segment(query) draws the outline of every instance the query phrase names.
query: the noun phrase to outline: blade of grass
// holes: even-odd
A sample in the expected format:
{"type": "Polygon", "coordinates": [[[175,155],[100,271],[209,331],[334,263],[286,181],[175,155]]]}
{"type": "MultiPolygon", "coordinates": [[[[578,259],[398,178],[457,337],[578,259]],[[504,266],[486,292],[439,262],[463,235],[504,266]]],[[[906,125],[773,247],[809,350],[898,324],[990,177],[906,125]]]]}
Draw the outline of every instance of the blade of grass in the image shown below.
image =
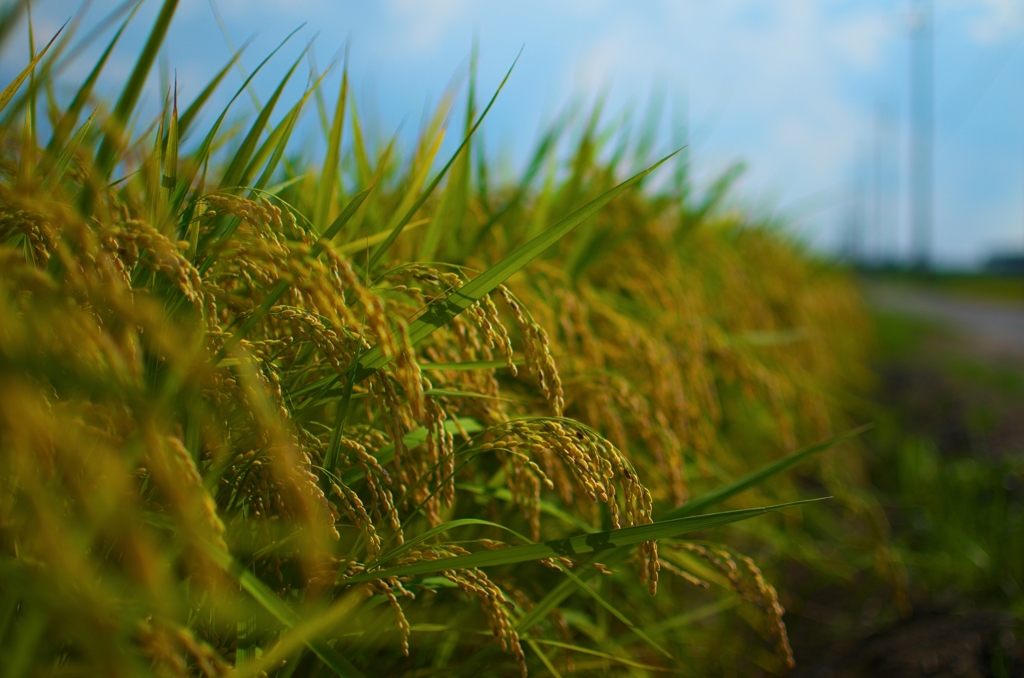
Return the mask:
{"type": "Polygon", "coordinates": [[[247,177],[253,175],[258,167],[268,158],[262,174],[252,188],[257,189],[263,189],[269,182],[275,172],[298,121],[311,93],[316,90],[325,74],[316,80],[307,88],[305,93],[282,120],[274,129],[254,155],[243,175],[247,177]]]}
{"type": "Polygon", "coordinates": [[[421,195],[394,227],[386,240],[377,247],[371,255],[366,268],[369,270],[373,268],[400,233],[404,227],[426,201],[440,182],[462,151],[469,143],[472,136],[484,119],[508,80],[519,58],[518,54],[516,58],[489,102],[464,139],[453,155],[437,174],[421,195]]]}
{"type": "Polygon", "coordinates": [[[605,551],[663,538],[676,537],[696,531],[740,521],[784,509],[823,500],[821,499],[806,500],[771,506],[746,509],[682,518],[553,540],[544,542],[429,561],[424,561],[360,575],[347,579],[346,584],[395,576],[407,576],[451,570],[506,565],[557,557],[570,557],[595,552],[605,551]]]}
{"type": "Polygon", "coordinates": [[[442,240],[442,235],[455,233],[452,229],[457,229],[462,225],[468,197],[469,163],[468,159],[469,147],[462,151],[453,165],[448,183],[442,194],[440,205],[424,237],[418,259],[424,261],[433,260],[442,240]]]}
{"type": "Polygon", "coordinates": [[[19,74],[0,94],[0,113],[8,105],[18,90],[25,81],[33,72],[36,66],[56,40],[63,28],[62,26],[42,51],[37,54],[31,59],[29,64],[19,74]]]}
{"type": "Polygon", "coordinates": [[[759,484],[771,477],[814,455],[821,453],[858,435],[869,429],[871,425],[866,425],[851,430],[821,443],[811,446],[766,465],[743,477],[716,490],[707,493],[663,515],[659,520],[671,520],[693,515],[759,484]]]}
{"type": "Polygon", "coordinates": [[[44,180],[42,186],[42,192],[47,193],[60,183],[70,164],[72,158],[84,139],[95,116],[95,112],[83,124],[68,143],[44,180]]]}
{"type": "MultiPolygon", "coordinates": [[[[388,237],[390,231],[383,231],[372,235],[360,238],[352,242],[346,243],[335,248],[340,253],[350,254],[364,250],[369,246],[379,243],[388,237]]],[[[422,219],[408,223],[403,232],[404,233],[432,222],[431,219],[422,219]]]]}
{"type": "Polygon", "coordinates": [[[36,606],[25,606],[21,613],[22,617],[14,631],[14,638],[12,644],[14,649],[13,654],[4,657],[4,678],[20,678],[33,672],[32,667],[33,660],[46,629],[49,620],[48,615],[36,606]]]}
{"type": "Polygon", "coordinates": [[[523,176],[517,183],[516,193],[499,210],[492,214],[488,220],[479,230],[475,238],[475,243],[478,247],[497,223],[511,210],[518,205],[527,194],[537,173],[553,151],[567,121],[564,116],[553,124],[542,138],[536,149],[532,158],[523,176]]]}
{"type": "Polygon", "coordinates": [[[310,250],[311,256],[318,256],[323,251],[325,244],[330,242],[356,213],[362,205],[365,200],[374,189],[377,184],[372,184],[367,188],[355,195],[346,207],[342,212],[323,233],[318,240],[310,250]]]}
{"type": "MultiPolygon", "coordinates": [[[[542,499],[538,504],[541,512],[558,519],[571,528],[589,533],[600,531],[592,526],[572,514],[565,511],[555,504],[542,499]]],[[[487,497],[492,497],[507,502],[514,502],[515,498],[509,490],[504,488],[493,488],[465,483],[456,483],[456,489],[487,497]]]]}
{"type": "MultiPolygon", "coordinates": [[[[418,258],[422,261],[433,260],[442,240],[442,235],[446,233],[456,237],[449,241],[453,242],[457,238],[456,231],[462,226],[468,200],[470,173],[470,160],[473,147],[471,140],[460,153],[452,167],[448,182],[443,192],[440,204],[430,225],[424,235],[418,258]]],[[[476,72],[478,49],[474,38],[470,59],[469,89],[467,95],[464,136],[471,139],[471,131],[475,116],[474,108],[476,84],[476,72]]]]}
{"type": "Polygon", "coordinates": [[[562,678],[561,674],[547,656],[540,648],[537,642],[531,638],[527,638],[526,641],[529,647],[531,648],[554,678],[562,678]]]}
{"type": "MultiPolygon", "coordinates": [[[[458,419],[458,423],[451,421],[445,421],[445,430],[456,435],[462,429],[469,433],[474,433],[484,430],[483,426],[473,418],[464,417],[458,419]]],[[[403,444],[408,448],[414,447],[426,441],[427,431],[424,427],[408,433],[403,436],[403,444]]],[[[392,462],[395,454],[395,445],[391,443],[380,449],[374,456],[381,465],[392,462]]],[[[341,477],[345,484],[351,486],[363,477],[363,472],[360,468],[347,469],[341,477]]]]}
{"type": "MultiPolygon", "coordinates": [[[[421,370],[426,371],[467,371],[487,369],[497,369],[506,368],[509,364],[505,361],[465,361],[467,362],[445,363],[420,363],[421,370]]],[[[521,365],[525,364],[525,360],[512,360],[513,365],[521,365]]]]}
{"type": "Polygon", "coordinates": [[[358,178],[361,185],[365,185],[370,182],[370,178],[373,173],[370,165],[357,107],[354,99],[350,106],[351,111],[350,116],[352,128],[353,142],[353,154],[355,159],[358,178]]]}
{"type": "Polygon", "coordinates": [[[314,210],[313,227],[315,234],[324,231],[330,217],[330,209],[334,199],[341,156],[341,150],[342,132],[344,124],[346,103],[348,96],[348,62],[346,53],[346,64],[343,71],[340,89],[327,141],[327,152],[320,178],[320,185],[314,210]]]}
{"type": "Polygon", "coordinates": [[[138,2],[132,9],[129,14],[119,27],[84,82],[77,91],[70,105],[54,128],[54,132],[47,149],[50,154],[55,153],[77,121],[82,110],[90,98],[95,85],[109,57],[124,31],[135,15],[142,3],[138,2]]]}
{"type": "MultiPolygon", "coordinates": [[[[581,223],[595,214],[608,203],[623,192],[637,183],[669,159],[669,155],[642,172],[621,183],[557,223],[544,232],[518,248],[468,283],[444,298],[438,299],[428,305],[423,314],[409,325],[407,332],[413,346],[450,321],[454,317],[470,307],[501,284],[581,223]]],[[[385,355],[379,344],[368,351],[360,362],[356,378],[362,380],[390,362],[391,358],[385,355]]]]}
{"type": "Polygon", "coordinates": [[[380,567],[396,559],[416,546],[434,537],[456,528],[471,525],[479,525],[496,528],[510,533],[525,543],[534,543],[530,539],[511,529],[498,523],[481,519],[467,518],[452,520],[429,530],[407,541],[401,545],[382,555],[367,567],[380,567]]]}
{"type": "MultiPolygon", "coordinates": [[[[655,523],[665,520],[678,519],[693,515],[696,511],[709,508],[730,498],[741,492],[765,481],[769,478],[814,455],[822,452],[862,432],[866,427],[861,427],[819,444],[811,446],[774,462],[767,464],[738,480],[710,493],[710,499],[705,500],[703,496],[661,516],[655,523]]],[[[522,630],[530,628],[544,618],[576,590],[574,583],[569,580],[565,580],[546,594],[544,598],[519,621],[517,629],[522,630]]],[[[628,549],[621,549],[601,557],[605,565],[612,566],[628,555],[628,549]]]]}
{"type": "Polygon", "coordinates": [[[201,110],[216,90],[233,65],[238,61],[251,41],[247,41],[234,53],[231,58],[211,80],[188,107],[182,115],[179,122],[180,134],[185,135],[190,128],[192,123],[197,117],[201,110]]]}
{"type": "Polygon", "coordinates": [[[20,18],[21,13],[27,6],[29,0],[16,0],[3,8],[0,12],[0,48],[4,45],[8,37],[14,30],[20,18]]]}
{"type": "Polygon", "coordinates": [[[249,83],[269,61],[290,39],[297,31],[293,31],[272,51],[263,60],[237,91],[222,111],[193,157],[193,162],[186,164],[182,179],[171,202],[171,210],[175,213],[179,210],[194,179],[200,167],[205,165],[207,161],[219,129],[232,105],[245,89],[249,83]]]}
{"type": "MultiPolygon", "coordinates": [[[[28,134],[27,138],[28,142],[27,147],[33,151],[38,146],[36,141],[37,135],[37,81],[35,67],[30,72],[28,93],[28,134]]],[[[30,61],[35,61],[35,49],[34,28],[31,2],[27,8],[27,27],[30,61]]],[[[34,159],[31,155],[25,154],[24,159],[34,159]]]]}
{"type": "Polygon", "coordinates": [[[271,97],[262,109],[244,139],[240,147],[236,150],[228,167],[225,171],[220,184],[221,188],[232,188],[245,182],[244,171],[257,147],[260,138],[267,125],[275,107],[288,82],[310,46],[307,46],[306,50],[295,60],[278,85],[271,97]]]}
{"type": "Polygon", "coordinates": [[[454,389],[431,388],[423,391],[424,395],[439,397],[450,397],[471,398],[497,400],[508,402],[523,402],[523,399],[510,398],[454,389]]]}
{"type": "MultiPolygon", "coordinates": [[[[393,243],[397,236],[407,225],[412,214],[411,206],[423,203],[418,199],[422,197],[420,190],[429,175],[434,159],[444,139],[446,131],[443,127],[437,130],[432,139],[417,156],[419,162],[411,173],[411,180],[406,188],[406,192],[398,206],[394,211],[392,218],[384,229],[387,235],[383,242],[393,243]]],[[[372,255],[369,260],[372,261],[372,255]]]]}
{"type": "Polygon", "coordinates": [[[134,110],[153,62],[163,42],[179,0],[165,0],[132,72],[115,106],[107,132],[97,154],[95,164],[97,174],[102,181],[108,179],[117,161],[117,155],[123,143],[123,133],[134,110]]]}
{"type": "Polygon", "coordinates": [[[613,615],[636,635],[650,646],[669,659],[673,658],[671,654],[655,641],[641,628],[635,624],[619,610],[607,601],[570,569],[559,563],[560,568],[567,577],[576,584],[578,588],[595,600],[598,604],[613,615]]]}
{"type": "MultiPolygon", "coordinates": [[[[215,0],[209,0],[209,4],[211,11],[220,30],[225,43],[230,51],[234,52],[236,51],[227,26],[223,19],[215,0]]],[[[251,85],[247,85],[246,88],[255,108],[258,110],[262,107],[261,103],[254,89],[251,85]]],[[[237,66],[239,74],[244,80],[249,81],[242,63],[238,61],[237,66]]]]}
{"type": "MultiPolygon", "coordinates": [[[[264,583],[223,550],[211,546],[207,550],[221,568],[233,576],[247,593],[279,622],[290,629],[296,627],[302,620],[287,604],[264,583]]],[[[363,674],[339,653],[325,642],[315,637],[307,637],[302,640],[336,675],[342,678],[361,678],[363,674]]]]}
{"type": "MultiPolygon", "coordinates": [[[[53,64],[52,73],[62,73],[69,67],[78,63],[78,58],[89,49],[92,44],[111,26],[120,21],[123,16],[137,9],[144,0],[123,0],[95,23],[89,32],[77,43],[65,52],[62,50],[70,44],[58,45],[60,51],[55,55],[55,63],[59,59],[59,63],[53,64]]],[[[88,0],[81,4],[78,15],[72,21],[72,28],[79,24],[94,1],[88,0]]],[[[71,34],[67,40],[62,42],[70,43],[71,34]]]]}
{"type": "Polygon", "coordinates": [[[598,657],[634,668],[650,671],[667,672],[672,672],[672,669],[645,664],[592,649],[564,642],[545,639],[536,639],[531,642],[543,645],[565,649],[571,651],[598,657]]]}
{"type": "MultiPolygon", "coordinates": [[[[324,466],[328,474],[335,472],[340,454],[341,442],[347,422],[350,409],[354,386],[354,381],[351,370],[349,370],[343,390],[342,398],[337,408],[334,426],[332,430],[325,456],[324,466]]],[[[357,356],[361,353],[362,347],[360,339],[357,350],[357,356]]],[[[322,481],[326,489],[328,478],[326,473],[322,481]]]]}
{"type": "Polygon", "coordinates": [[[736,606],[742,600],[738,595],[732,595],[710,604],[701,607],[694,610],[670,617],[651,626],[647,627],[647,631],[653,634],[659,634],[675,630],[702,620],[736,606]]]}
{"type": "Polygon", "coordinates": [[[169,191],[173,191],[176,186],[177,178],[178,152],[178,119],[177,96],[177,82],[175,77],[173,101],[173,106],[168,125],[167,139],[165,147],[161,185],[169,191]]]}
{"type": "MultiPolygon", "coordinates": [[[[308,639],[322,637],[335,628],[344,620],[352,615],[361,601],[359,593],[353,593],[333,603],[327,609],[311,618],[305,619],[282,635],[278,641],[265,649],[260,657],[249,663],[240,666],[234,675],[238,678],[255,678],[266,675],[281,665],[282,661],[287,661],[285,668],[274,674],[277,678],[293,675],[301,657],[294,656],[310,646],[308,639]]],[[[358,676],[358,671],[339,654],[330,658],[334,665],[325,661],[338,676],[358,676]]],[[[359,611],[364,613],[369,607],[364,604],[359,611]]],[[[322,648],[330,650],[330,646],[323,644],[322,648]]]]}

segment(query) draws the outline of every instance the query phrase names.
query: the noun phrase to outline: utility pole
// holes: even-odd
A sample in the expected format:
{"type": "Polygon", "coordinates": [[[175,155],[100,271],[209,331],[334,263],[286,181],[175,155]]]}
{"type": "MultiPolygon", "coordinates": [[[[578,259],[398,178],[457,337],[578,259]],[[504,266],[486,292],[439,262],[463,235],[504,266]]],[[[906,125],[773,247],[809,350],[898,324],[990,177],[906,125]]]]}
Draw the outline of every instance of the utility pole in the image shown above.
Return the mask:
{"type": "Polygon", "coordinates": [[[867,180],[871,170],[866,158],[861,154],[856,164],[848,204],[845,229],[845,258],[854,268],[859,268],[869,264],[868,251],[869,234],[867,226],[865,198],[866,198],[867,180]]]}
{"type": "Polygon", "coordinates": [[[874,266],[879,267],[883,265],[885,255],[884,251],[885,231],[883,215],[884,192],[887,188],[885,180],[884,143],[885,113],[880,100],[876,105],[873,140],[872,169],[872,207],[871,220],[874,243],[872,262],[874,266]]]}
{"type": "Polygon", "coordinates": [[[899,153],[900,139],[897,108],[889,98],[880,94],[876,104],[873,135],[871,209],[872,232],[875,239],[873,257],[876,265],[884,268],[897,262],[900,248],[899,223],[900,197],[900,168],[899,153]]]}
{"type": "Polygon", "coordinates": [[[931,263],[933,228],[934,97],[933,92],[934,68],[934,21],[932,0],[913,0],[910,28],[910,113],[911,138],[910,159],[910,205],[912,256],[912,266],[921,270],[929,270],[931,263]]]}

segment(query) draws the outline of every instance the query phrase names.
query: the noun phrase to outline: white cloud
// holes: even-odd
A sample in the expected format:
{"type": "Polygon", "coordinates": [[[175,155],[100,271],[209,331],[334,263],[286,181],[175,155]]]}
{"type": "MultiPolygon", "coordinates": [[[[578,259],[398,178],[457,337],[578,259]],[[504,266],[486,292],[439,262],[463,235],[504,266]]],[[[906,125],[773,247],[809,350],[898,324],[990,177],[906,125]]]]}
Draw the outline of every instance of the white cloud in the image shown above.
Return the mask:
{"type": "Polygon", "coordinates": [[[860,15],[848,20],[834,30],[833,34],[837,43],[849,63],[861,69],[873,69],[879,66],[886,45],[891,38],[895,27],[892,19],[877,12],[860,15]]]}
{"type": "Polygon", "coordinates": [[[420,0],[389,0],[386,4],[388,14],[391,21],[398,25],[400,31],[399,40],[392,40],[394,46],[403,46],[405,51],[428,52],[436,48],[468,12],[469,0],[433,0],[427,3],[420,0]]]}
{"type": "Polygon", "coordinates": [[[1017,0],[977,0],[966,5],[974,15],[969,20],[969,33],[977,41],[983,44],[989,44],[1002,41],[1012,36],[1019,35],[1024,27],[1024,6],[1017,0]]]}

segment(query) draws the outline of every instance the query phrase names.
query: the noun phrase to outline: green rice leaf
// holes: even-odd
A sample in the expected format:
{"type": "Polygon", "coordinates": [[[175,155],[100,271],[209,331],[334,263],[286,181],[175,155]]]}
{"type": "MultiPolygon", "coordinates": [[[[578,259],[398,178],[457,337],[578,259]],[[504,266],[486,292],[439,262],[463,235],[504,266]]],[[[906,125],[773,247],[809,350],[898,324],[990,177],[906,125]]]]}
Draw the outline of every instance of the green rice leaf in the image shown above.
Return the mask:
{"type": "MultiPolygon", "coordinates": [[[[655,524],[665,520],[681,519],[726,500],[745,490],[762,483],[769,478],[810,457],[826,450],[864,431],[868,427],[860,427],[823,443],[817,444],[776,461],[768,464],[736,481],[704,495],[666,514],[657,520],[655,524]]],[[[521,630],[530,628],[544,618],[574,591],[574,583],[566,579],[546,594],[542,600],[521,619],[516,628],[521,630]]],[[[601,558],[606,565],[613,565],[628,554],[627,549],[621,549],[601,558]]]]}
{"type": "Polygon", "coordinates": [[[180,134],[185,135],[200,112],[227,74],[241,56],[251,42],[247,41],[235,52],[231,58],[211,80],[189,106],[182,115],[179,122],[180,134]]]}
{"type": "Polygon", "coordinates": [[[452,165],[468,145],[472,136],[484,119],[508,80],[518,60],[518,55],[489,102],[450,159],[442,168],[421,195],[408,209],[405,214],[393,228],[387,239],[374,250],[366,268],[371,270],[398,236],[404,227],[427,200],[452,165]]]}
{"type": "Polygon", "coordinates": [[[33,659],[42,640],[49,621],[48,615],[36,606],[24,606],[21,612],[22,618],[14,633],[13,643],[14,649],[13,653],[4,658],[4,678],[21,678],[32,673],[32,667],[33,659]]]}
{"type": "MultiPolygon", "coordinates": [[[[309,98],[310,94],[318,88],[323,76],[321,76],[309,86],[304,94],[277,126],[272,131],[254,155],[243,175],[247,177],[252,176],[258,167],[266,161],[263,173],[253,186],[254,189],[263,189],[270,181],[283,155],[303,109],[309,98]]],[[[274,194],[278,191],[268,191],[274,194]]]]}
{"type": "Polygon", "coordinates": [[[117,30],[84,82],[77,91],[70,105],[54,128],[54,132],[46,150],[52,155],[64,141],[77,121],[84,107],[91,97],[95,84],[116,44],[141,5],[140,1],[133,8],[117,30]]]}
{"type": "Polygon", "coordinates": [[[140,95],[153,62],[163,42],[179,0],[165,0],[132,72],[115,106],[106,134],[98,152],[95,163],[97,173],[101,180],[107,179],[117,162],[119,152],[124,142],[122,136],[140,95]]]}
{"type": "MultiPolygon", "coordinates": [[[[390,233],[387,231],[382,231],[369,236],[356,238],[352,241],[336,247],[336,250],[340,253],[349,253],[358,252],[366,249],[370,246],[380,242],[387,238],[390,233]]],[[[430,218],[409,222],[402,233],[406,233],[425,224],[431,223],[430,218]]]]}
{"type": "MultiPolygon", "coordinates": [[[[280,623],[289,628],[297,626],[302,620],[286,603],[265,584],[226,552],[211,546],[208,550],[219,565],[237,579],[241,588],[245,591],[280,623]]],[[[338,652],[322,640],[315,638],[305,638],[305,644],[340,678],[361,678],[363,674],[338,652]]]]}
{"type": "Polygon", "coordinates": [[[456,528],[471,525],[483,526],[495,528],[508,532],[526,543],[533,543],[529,539],[517,532],[503,525],[490,521],[479,519],[468,518],[452,520],[434,528],[430,529],[383,555],[371,565],[380,567],[396,559],[416,546],[434,537],[456,528]]]}
{"type": "MultiPolygon", "coordinates": [[[[460,428],[468,433],[481,432],[485,428],[473,418],[464,417],[458,418],[457,423],[447,419],[444,424],[445,430],[456,435],[460,432],[460,428]]],[[[426,442],[427,431],[424,427],[403,435],[403,443],[406,448],[411,448],[426,442]]],[[[392,442],[380,449],[374,456],[381,465],[388,464],[394,459],[395,447],[392,442]]],[[[344,483],[351,486],[365,476],[360,468],[352,468],[345,471],[341,476],[344,483]]]]}
{"type": "Polygon", "coordinates": [[[62,26],[46,46],[46,47],[33,57],[28,65],[19,74],[0,94],[0,111],[4,110],[26,79],[32,74],[36,66],[56,40],[64,26],[62,26]]]}
{"type": "Polygon", "coordinates": [[[564,649],[571,651],[598,657],[621,664],[625,666],[651,671],[664,672],[672,672],[672,670],[665,668],[633,661],[627,658],[621,657],[581,646],[559,641],[543,639],[534,639],[533,642],[542,645],[564,649]]]}
{"type": "MultiPolygon", "coordinates": [[[[541,499],[538,503],[541,512],[556,518],[572,528],[588,533],[598,532],[599,528],[596,528],[551,502],[541,499]]],[[[456,483],[456,489],[487,497],[493,497],[506,502],[514,502],[515,500],[512,494],[508,489],[500,487],[493,488],[466,483],[456,483]]]]}
{"type": "Polygon", "coordinates": [[[348,96],[348,70],[346,62],[342,77],[340,90],[327,141],[327,152],[320,178],[320,185],[317,197],[313,221],[313,228],[315,233],[321,233],[327,225],[330,214],[330,209],[334,199],[341,154],[341,145],[345,114],[345,106],[348,96]]]}
{"type": "Polygon", "coordinates": [[[769,478],[812,456],[825,451],[860,434],[869,429],[870,425],[853,429],[824,442],[811,446],[764,466],[745,476],[716,490],[707,493],[665,514],[659,520],[671,520],[693,515],[722,502],[746,490],[762,483],[769,478]]]}
{"type": "Polygon", "coordinates": [[[274,108],[295,70],[304,57],[309,48],[308,46],[293,63],[280,82],[269,100],[263,107],[253,123],[239,148],[236,150],[228,167],[225,171],[220,183],[222,188],[232,188],[246,182],[244,173],[273,112],[274,108]]]}
{"type": "Polygon", "coordinates": [[[537,642],[531,638],[527,638],[526,642],[531,649],[535,652],[553,678],[562,678],[562,676],[550,659],[540,648],[537,642]]]}
{"type": "MultiPolygon", "coordinates": [[[[581,223],[595,214],[617,196],[643,179],[675,154],[671,154],[640,173],[621,183],[563,219],[544,232],[518,248],[489,269],[446,297],[440,298],[429,304],[422,315],[410,324],[407,331],[411,344],[415,345],[446,324],[454,317],[470,307],[501,284],[581,223]]],[[[359,362],[357,379],[363,379],[390,362],[391,358],[387,357],[379,345],[372,348],[359,362]]]]}
{"type": "Polygon", "coordinates": [[[476,245],[479,246],[497,223],[514,208],[519,205],[528,192],[537,173],[548,159],[555,148],[556,144],[564,129],[566,121],[564,115],[545,133],[537,147],[522,177],[517,183],[516,193],[504,204],[502,208],[494,212],[484,225],[480,228],[476,236],[476,245]]]}
{"type": "Polygon", "coordinates": [[[798,327],[789,329],[770,331],[752,331],[728,336],[729,340],[741,344],[762,347],[786,345],[810,339],[812,335],[807,327],[798,327]]]}
{"type": "Polygon", "coordinates": [[[470,398],[498,400],[509,402],[522,402],[518,399],[489,395],[476,392],[452,389],[431,388],[424,390],[424,395],[439,397],[449,397],[470,398]]]}
{"type": "MultiPolygon", "coordinates": [[[[341,401],[337,407],[334,426],[329,441],[324,463],[327,473],[332,473],[336,470],[340,453],[341,443],[350,410],[351,402],[353,396],[354,382],[350,372],[342,391],[341,401]]],[[[323,481],[326,486],[327,479],[326,474],[323,481]]],[[[361,344],[357,350],[357,356],[361,349],[361,344]]]]}
{"type": "Polygon", "coordinates": [[[341,230],[356,213],[373,190],[376,184],[374,184],[355,195],[346,207],[341,213],[323,233],[318,240],[310,250],[312,256],[318,256],[323,250],[325,243],[329,243],[341,230]]]}
{"type": "MultiPolygon", "coordinates": [[[[402,199],[385,229],[387,235],[381,243],[390,246],[408,224],[418,205],[422,205],[422,198],[424,194],[419,191],[426,181],[435,157],[444,139],[446,130],[441,128],[436,130],[431,139],[430,143],[423,144],[423,149],[417,156],[419,162],[411,177],[402,199]]],[[[368,260],[371,266],[375,263],[372,252],[368,260]]],[[[380,245],[373,251],[380,252],[380,245]]]]}
{"type": "Polygon", "coordinates": [[[178,128],[177,89],[177,83],[175,79],[173,106],[168,126],[167,139],[165,149],[161,185],[168,190],[172,190],[176,187],[178,158],[178,128]]]}
{"type": "MultiPolygon", "coordinates": [[[[441,243],[443,234],[447,231],[450,243],[454,244],[458,238],[457,231],[462,225],[469,196],[470,166],[472,146],[470,141],[460,153],[452,167],[448,182],[442,195],[441,202],[423,238],[419,255],[421,261],[433,261],[438,248],[441,243]]],[[[475,114],[474,110],[476,82],[476,69],[478,50],[475,39],[470,59],[470,74],[466,110],[464,137],[471,140],[472,129],[475,114]]]]}
{"type": "MultiPolygon", "coordinates": [[[[465,361],[467,362],[445,363],[420,363],[421,370],[426,371],[466,371],[507,368],[508,364],[506,361],[465,361]]],[[[514,365],[521,365],[525,364],[525,360],[512,360],[514,365]]]]}
{"type": "Polygon", "coordinates": [[[654,640],[640,627],[633,622],[614,606],[607,601],[570,569],[559,563],[561,571],[581,590],[614,616],[636,635],[667,658],[672,659],[672,655],[654,640]]]}
{"type": "Polygon", "coordinates": [[[700,621],[736,606],[742,599],[736,595],[731,595],[713,603],[665,619],[646,628],[648,632],[655,635],[667,633],[700,621]]]}
{"type": "Polygon", "coordinates": [[[358,108],[353,100],[350,107],[351,111],[350,117],[351,121],[353,140],[353,153],[360,184],[365,185],[371,182],[372,171],[367,153],[365,141],[358,113],[358,108]]]}
{"type": "Polygon", "coordinates": [[[451,570],[508,565],[562,556],[569,557],[615,549],[621,547],[664,538],[676,537],[692,532],[748,519],[787,508],[820,501],[822,499],[812,499],[765,507],[752,508],[670,520],[599,532],[503,549],[410,564],[378,571],[370,572],[347,579],[346,584],[396,576],[409,576],[451,570]]]}
{"type": "MultiPolygon", "coordinates": [[[[213,144],[216,139],[219,129],[232,105],[246,88],[251,81],[269,61],[290,39],[297,31],[293,31],[272,51],[263,60],[237,91],[224,108],[197,150],[193,157],[193,161],[186,164],[182,179],[179,183],[171,203],[171,211],[178,211],[185,199],[186,195],[200,167],[207,163],[213,144]]],[[[212,261],[208,259],[203,265],[202,271],[206,270],[212,261]]]]}
{"type": "Polygon", "coordinates": [[[46,192],[51,190],[60,183],[70,164],[71,160],[83,141],[88,131],[95,116],[95,112],[83,124],[68,143],[61,153],[56,162],[47,175],[42,184],[42,190],[46,192]]]}
{"type": "Polygon", "coordinates": [[[28,6],[28,0],[16,0],[4,6],[0,12],[0,48],[4,45],[8,36],[13,32],[20,18],[22,11],[28,6]]]}

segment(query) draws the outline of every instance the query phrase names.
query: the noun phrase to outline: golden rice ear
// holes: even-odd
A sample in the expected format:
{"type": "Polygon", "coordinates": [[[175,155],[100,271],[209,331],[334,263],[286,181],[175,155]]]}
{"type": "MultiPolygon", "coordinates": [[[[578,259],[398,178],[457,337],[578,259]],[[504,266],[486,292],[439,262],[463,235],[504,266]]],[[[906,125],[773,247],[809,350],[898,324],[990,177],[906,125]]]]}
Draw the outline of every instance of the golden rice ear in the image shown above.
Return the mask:
{"type": "Polygon", "coordinates": [[[676,548],[685,550],[699,557],[728,579],[729,584],[734,591],[762,609],[768,624],[769,632],[773,639],[777,656],[786,669],[793,669],[796,665],[783,616],[785,611],[780,602],[775,588],[766,582],[761,571],[751,558],[739,555],[738,560],[743,566],[741,570],[732,553],[722,548],[708,548],[698,544],[681,543],[672,545],[676,548]]]}
{"type": "MultiPolygon", "coordinates": [[[[635,158],[606,154],[596,109],[567,166],[559,161],[568,115],[546,134],[517,184],[494,181],[482,141],[473,138],[483,118],[470,92],[461,144],[441,171],[433,173],[452,100],[447,97],[407,153],[397,135],[381,145],[364,132],[346,74],[311,66],[308,83],[288,110],[273,114],[303,53],[247,122],[230,126],[265,59],[208,124],[199,115],[242,53],[237,52],[190,104],[151,120],[136,104],[176,4],[166,0],[112,114],[100,107],[75,131],[123,24],[68,107],[55,98],[53,137],[44,152],[30,125],[0,128],[0,550],[7,556],[0,598],[0,657],[21,653],[29,672],[55,666],[81,674],[157,673],[302,675],[323,665],[338,675],[417,675],[425,671],[558,671],[575,663],[649,671],[675,667],[676,638],[638,623],[692,602],[666,596],[662,566],[695,584],[724,582],[761,606],[782,663],[792,660],[777,594],[752,561],[704,546],[702,580],[672,563],[664,539],[792,507],[801,489],[780,473],[837,441],[780,459],[777,450],[829,436],[843,415],[833,395],[855,379],[862,362],[859,307],[847,280],[815,270],[787,244],[741,215],[714,213],[723,185],[699,205],[651,188],[650,140],[636,142],[635,158]],[[310,173],[292,133],[331,77],[339,98],[323,105],[326,156],[310,173]],[[758,508],[706,513],[746,489],[759,492],[758,508]],[[38,164],[41,182],[22,180],[38,164]],[[484,619],[493,639],[478,643],[484,619]]],[[[721,625],[692,630],[683,650],[704,667],[721,625]]],[[[791,542],[755,533],[792,557],[806,558],[809,535],[789,525],[791,542]]],[[[32,96],[59,84],[39,54],[32,96]]],[[[0,107],[22,105],[5,90],[0,107]]]]}
{"type": "Polygon", "coordinates": [[[514,610],[514,605],[505,595],[503,590],[492,582],[482,570],[474,569],[443,572],[444,576],[455,584],[465,593],[476,597],[486,617],[493,635],[503,651],[512,654],[521,676],[525,678],[528,674],[525,656],[520,641],[520,636],[511,620],[510,611],[514,610]]]}

